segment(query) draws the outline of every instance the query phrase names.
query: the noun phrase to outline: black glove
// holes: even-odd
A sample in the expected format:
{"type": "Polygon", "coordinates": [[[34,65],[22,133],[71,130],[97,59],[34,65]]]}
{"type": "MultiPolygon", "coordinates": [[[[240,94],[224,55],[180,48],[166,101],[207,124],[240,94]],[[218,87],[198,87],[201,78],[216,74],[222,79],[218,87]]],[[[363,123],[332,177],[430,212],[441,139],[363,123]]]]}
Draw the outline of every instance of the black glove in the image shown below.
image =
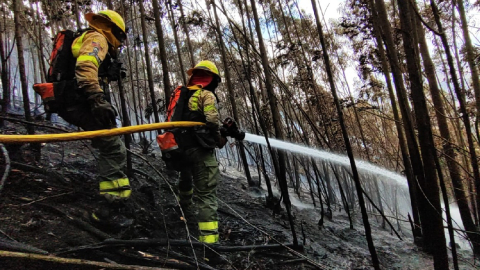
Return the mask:
{"type": "Polygon", "coordinates": [[[229,136],[234,138],[238,140],[243,140],[245,137],[245,132],[239,130],[235,120],[230,117],[228,117],[223,121],[223,125],[221,129],[220,128],[221,133],[223,128],[224,129],[222,135],[229,136]]]}
{"type": "Polygon", "coordinates": [[[110,103],[106,100],[103,92],[94,93],[89,95],[87,99],[90,105],[91,111],[93,115],[95,121],[103,127],[106,128],[112,128],[116,127],[116,118],[115,120],[116,113],[114,109],[110,103]]]}

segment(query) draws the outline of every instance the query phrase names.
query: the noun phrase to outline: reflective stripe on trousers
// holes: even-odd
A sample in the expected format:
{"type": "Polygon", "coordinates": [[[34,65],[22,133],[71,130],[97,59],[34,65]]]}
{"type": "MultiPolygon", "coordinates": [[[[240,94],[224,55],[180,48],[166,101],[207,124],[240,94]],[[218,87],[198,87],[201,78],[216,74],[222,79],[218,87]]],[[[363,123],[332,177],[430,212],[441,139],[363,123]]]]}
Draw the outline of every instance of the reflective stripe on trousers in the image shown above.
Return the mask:
{"type": "Polygon", "coordinates": [[[99,183],[100,194],[103,195],[108,194],[112,196],[123,198],[128,198],[131,194],[131,189],[129,183],[129,179],[127,178],[122,178],[117,180],[109,181],[103,181],[99,183]]]}
{"type": "Polygon", "coordinates": [[[219,236],[218,234],[214,234],[212,235],[202,235],[199,237],[199,241],[205,243],[210,244],[214,244],[218,242],[219,240],[219,236]]]}
{"type": "Polygon", "coordinates": [[[208,243],[217,243],[219,239],[218,230],[218,221],[213,221],[209,222],[198,222],[200,233],[199,241],[201,242],[208,243]]]}

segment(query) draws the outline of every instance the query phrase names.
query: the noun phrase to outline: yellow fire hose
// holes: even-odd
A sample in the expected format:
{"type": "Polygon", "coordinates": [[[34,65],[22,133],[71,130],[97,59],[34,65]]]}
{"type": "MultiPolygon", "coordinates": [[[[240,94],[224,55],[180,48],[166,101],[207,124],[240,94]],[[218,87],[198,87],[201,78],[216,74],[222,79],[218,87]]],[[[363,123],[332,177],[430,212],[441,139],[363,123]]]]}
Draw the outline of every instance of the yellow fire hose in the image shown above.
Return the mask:
{"type": "Polygon", "coordinates": [[[148,124],[110,129],[91,131],[67,133],[55,134],[22,135],[0,135],[0,143],[44,143],[49,142],[70,141],[88,139],[99,137],[104,137],[134,133],[139,132],[182,127],[192,127],[206,124],[199,122],[180,121],[176,122],[167,122],[148,124]]]}

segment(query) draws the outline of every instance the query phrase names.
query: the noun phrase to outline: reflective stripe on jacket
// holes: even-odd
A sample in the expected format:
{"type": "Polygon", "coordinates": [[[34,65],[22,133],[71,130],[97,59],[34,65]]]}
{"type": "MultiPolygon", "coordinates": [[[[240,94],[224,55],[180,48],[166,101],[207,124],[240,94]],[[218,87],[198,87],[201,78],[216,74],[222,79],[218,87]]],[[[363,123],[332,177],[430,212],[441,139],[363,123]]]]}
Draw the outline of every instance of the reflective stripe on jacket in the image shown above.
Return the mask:
{"type": "Polygon", "coordinates": [[[188,105],[189,110],[193,112],[199,112],[203,114],[206,118],[206,122],[212,127],[219,128],[219,116],[217,108],[216,99],[215,95],[211,91],[202,89],[197,86],[189,86],[190,91],[195,91],[189,100],[188,105]]]}
{"type": "Polygon", "coordinates": [[[88,93],[103,92],[99,84],[98,69],[108,52],[108,43],[105,37],[97,31],[89,30],[84,33],[79,37],[75,39],[72,45],[72,54],[77,60],[75,70],[75,74],[79,88],[83,88],[88,93]]]}

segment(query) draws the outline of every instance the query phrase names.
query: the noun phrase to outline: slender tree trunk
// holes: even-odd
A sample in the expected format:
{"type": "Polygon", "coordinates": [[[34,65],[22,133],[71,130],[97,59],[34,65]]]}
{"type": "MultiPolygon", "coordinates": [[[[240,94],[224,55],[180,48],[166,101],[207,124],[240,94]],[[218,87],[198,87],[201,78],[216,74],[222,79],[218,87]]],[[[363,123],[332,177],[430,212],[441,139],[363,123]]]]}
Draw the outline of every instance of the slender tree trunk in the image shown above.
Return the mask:
{"type": "MultiPolygon", "coordinates": [[[[264,134],[267,143],[267,147],[274,163],[274,167],[277,172],[278,167],[275,167],[277,163],[274,151],[271,146],[269,140],[268,135],[268,131],[265,122],[265,118],[261,115],[260,108],[260,104],[258,98],[254,89],[251,76],[252,72],[250,53],[249,47],[247,45],[245,52],[246,58],[246,62],[244,58],[242,51],[239,51],[240,56],[242,63],[243,68],[246,72],[246,79],[248,83],[250,99],[253,104],[252,108],[256,114],[253,115],[257,132],[259,135],[257,121],[255,121],[255,115],[257,118],[261,129],[264,134]]],[[[267,172],[267,168],[263,152],[263,148],[259,145],[259,150],[261,161],[262,169],[264,173],[265,181],[267,188],[267,206],[270,205],[274,198],[270,179],[267,172]]],[[[242,6],[243,6],[242,2],[238,0],[238,4],[240,11],[240,15],[244,14],[242,6]]],[[[246,28],[244,20],[242,15],[242,28],[244,33],[246,33],[246,28]]],[[[247,19],[251,35],[252,35],[250,20],[248,13],[247,14],[247,19]]],[[[235,31],[233,36],[236,38],[235,31]]],[[[247,4],[245,0],[245,5],[247,8],[247,4]]],[[[258,185],[261,186],[260,181],[259,181],[258,185]]],[[[238,42],[238,38],[236,41],[238,42]]]]}
{"type": "Polygon", "coordinates": [[[472,168],[475,181],[476,192],[477,210],[480,217],[480,207],[478,207],[480,203],[480,175],[478,162],[472,134],[472,128],[470,122],[469,115],[466,109],[466,104],[465,95],[464,91],[460,88],[451,53],[447,38],[442,25],[438,9],[434,1],[430,1],[433,13],[438,29],[441,34],[440,36],[447,57],[447,61],[450,71],[450,73],[455,92],[460,106],[460,111],[462,115],[462,119],[464,123],[467,137],[468,146],[470,154],[470,160],[472,168]]]}
{"type": "MultiPolygon", "coordinates": [[[[19,16],[22,11],[22,7],[23,3],[19,0],[13,0],[14,12],[15,36],[16,41],[18,60],[19,69],[21,86],[22,90],[24,111],[25,115],[25,119],[30,122],[33,120],[30,113],[30,101],[28,93],[28,86],[25,68],[23,41],[21,33],[21,25],[19,16]]],[[[28,134],[34,134],[34,125],[27,125],[27,130],[28,134]]]]}
{"type": "Polygon", "coordinates": [[[169,71],[166,52],[165,45],[164,35],[161,23],[160,11],[159,7],[158,0],[152,0],[154,14],[155,20],[155,25],[157,33],[158,40],[158,44],[160,55],[160,59],[162,67],[163,78],[165,97],[165,109],[167,109],[169,103],[172,90],[171,84],[169,78],[169,71]]]}
{"type": "MultiPolygon", "coordinates": [[[[227,84],[227,88],[228,94],[232,109],[234,119],[238,124],[240,119],[238,115],[237,104],[235,99],[235,95],[231,81],[230,72],[228,65],[228,61],[226,56],[222,33],[220,30],[220,26],[215,2],[212,1],[213,8],[216,24],[216,31],[217,31],[220,50],[222,56],[222,60],[224,67],[224,71],[225,77],[227,84]]],[[[255,186],[255,182],[252,179],[245,152],[244,145],[240,143],[239,146],[239,152],[242,162],[245,173],[249,186],[255,186]]]]}
{"type": "Polygon", "coordinates": [[[152,65],[149,50],[148,39],[148,35],[146,27],[145,16],[145,12],[144,5],[143,1],[139,1],[140,5],[141,21],[142,33],[143,39],[146,65],[148,80],[148,84],[150,95],[152,109],[155,122],[160,122],[159,117],[156,97],[155,94],[153,78],[152,65]]]}
{"type": "MultiPolygon", "coordinates": [[[[476,122],[480,121],[480,86],[479,73],[476,61],[475,60],[476,57],[474,51],[471,40],[470,35],[468,28],[468,24],[465,11],[463,0],[456,0],[462,24],[461,25],[462,30],[465,41],[465,47],[467,55],[467,61],[471,71],[471,75],[472,83],[475,95],[476,117],[476,122]]],[[[478,188],[477,191],[478,194],[478,188]]]]}
{"type": "Polygon", "coordinates": [[[413,235],[415,237],[420,237],[422,233],[419,226],[420,224],[420,219],[418,209],[417,186],[409,156],[406,140],[398,111],[396,99],[391,81],[390,70],[387,62],[380,29],[379,28],[378,15],[375,9],[375,5],[372,0],[369,0],[369,5],[372,12],[373,26],[373,32],[377,42],[377,47],[379,51],[379,55],[388,90],[396,127],[398,136],[400,149],[407,179],[412,210],[413,221],[418,226],[414,226],[413,235]]]}
{"type": "Polygon", "coordinates": [[[459,169],[456,159],[456,155],[450,134],[446,117],[446,114],[440,92],[441,91],[437,83],[433,61],[430,56],[423,28],[419,23],[417,23],[418,35],[419,33],[420,50],[423,60],[425,70],[425,74],[428,81],[433,103],[435,108],[436,117],[440,133],[443,139],[443,151],[446,156],[445,161],[447,165],[454,189],[453,189],[465,229],[470,240],[477,255],[480,255],[480,235],[473,221],[469,207],[468,200],[462,180],[462,176],[459,169]]]}
{"type": "MultiPolygon", "coordinates": [[[[268,131],[266,127],[264,119],[260,112],[260,107],[257,96],[253,87],[252,78],[250,74],[252,73],[250,62],[250,55],[248,46],[246,50],[246,55],[247,59],[246,64],[241,51],[240,52],[240,60],[241,58],[243,68],[246,72],[246,77],[248,84],[248,86],[250,97],[251,102],[252,100],[253,116],[255,124],[255,128],[259,135],[257,121],[255,121],[255,112],[259,123],[264,134],[268,149],[272,154],[273,152],[268,139],[268,131]]],[[[263,150],[261,146],[258,146],[259,150],[261,162],[262,169],[264,173],[265,181],[266,186],[267,184],[267,202],[272,201],[273,197],[272,185],[267,173],[265,163],[265,158],[263,154],[263,150]]],[[[245,24],[242,18],[242,25],[245,32],[245,24]]],[[[241,11],[242,9],[242,3],[238,2],[241,11]]],[[[258,185],[261,186],[260,181],[260,174],[259,176],[259,181],[258,185]]]]}
{"type": "MultiPolygon", "coordinates": [[[[128,73],[129,74],[130,86],[133,102],[133,108],[137,108],[137,99],[136,97],[133,73],[132,59],[131,52],[131,46],[127,46],[126,48],[128,61],[128,65],[130,69],[128,73]]],[[[141,124],[138,112],[137,111],[139,110],[134,110],[136,125],[137,125],[141,124]]],[[[135,70],[137,77],[137,81],[139,78],[138,69],[135,69],[135,70]]],[[[125,6],[125,2],[126,1],[122,0],[121,4],[123,8],[125,6]]],[[[125,19],[127,19],[127,15],[125,11],[123,13],[125,19]]],[[[134,25],[134,23],[131,24],[134,25]]]]}
{"type": "Polygon", "coordinates": [[[195,60],[193,48],[191,44],[190,38],[190,34],[187,27],[185,20],[185,17],[183,9],[183,5],[181,0],[179,0],[177,3],[179,6],[181,17],[181,23],[184,33],[185,31],[187,46],[189,51],[190,61],[191,66],[192,68],[195,64],[196,63],[195,60]]]}
{"type": "MultiPolygon", "coordinates": [[[[19,0],[13,0],[14,13],[15,35],[17,50],[18,61],[20,77],[22,91],[23,105],[25,115],[25,119],[29,122],[33,121],[30,111],[30,102],[28,90],[28,84],[25,70],[25,66],[23,42],[21,32],[21,25],[19,17],[22,11],[22,7],[23,3],[19,0]]],[[[35,153],[35,159],[39,162],[41,155],[41,148],[39,142],[34,144],[30,144],[35,153]]],[[[34,126],[30,124],[27,124],[27,130],[28,134],[35,134],[34,126]]]]}
{"type": "MultiPolygon", "coordinates": [[[[342,202],[345,210],[347,213],[349,221],[350,226],[350,230],[351,228],[353,231],[354,225],[353,227],[353,222],[350,209],[345,192],[342,183],[341,179],[342,180],[338,172],[336,167],[332,166],[334,165],[330,163],[330,166],[337,182],[339,189],[341,197],[342,202]]],[[[326,168],[326,163],[324,163],[324,170],[327,171],[326,168]]]]}
{"type": "MultiPolygon", "coordinates": [[[[126,104],[125,93],[122,79],[119,73],[119,78],[117,82],[118,84],[119,94],[122,112],[123,120],[123,125],[124,127],[131,126],[131,124],[126,104]]],[[[128,150],[127,152],[127,175],[130,177],[134,176],[133,175],[132,159],[131,154],[128,150]]],[[[130,134],[126,134],[124,135],[125,141],[125,145],[126,149],[130,150],[130,145],[132,141],[132,138],[130,134]]]]}
{"type": "Polygon", "coordinates": [[[368,245],[372,260],[373,267],[377,270],[380,269],[379,261],[376,252],[371,233],[371,229],[366,210],[360,180],[348,135],[344,121],[343,113],[336,90],[332,72],[328,53],[323,34],[322,26],[321,26],[315,0],[311,0],[317,28],[323,53],[323,58],[332,94],[333,94],[335,105],[336,106],[340,124],[351,167],[355,184],[363,221],[368,245]]]}
{"type": "MultiPolygon", "coordinates": [[[[183,80],[183,84],[186,85],[187,83],[187,79],[185,75],[185,71],[182,57],[180,43],[178,37],[177,30],[175,26],[175,20],[171,4],[169,0],[169,7],[167,11],[171,22],[172,32],[173,30],[175,44],[177,49],[177,55],[179,62],[180,68],[180,72],[183,80]]],[[[192,68],[194,65],[193,63],[192,68]]]]}
{"type": "MultiPolygon", "coordinates": [[[[375,0],[375,9],[378,13],[378,27],[381,29],[387,51],[387,54],[392,72],[398,99],[406,136],[406,140],[409,152],[411,163],[413,170],[413,183],[417,192],[416,194],[422,228],[422,232],[425,237],[423,244],[427,251],[432,251],[435,240],[431,234],[432,230],[429,226],[428,219],[429,211],[428,202],[420,191],[424,188],[425,182],[425,177],[423,165],[420,155],[410,113],[407,96],[403,79],[403,75],[400,67],[400,63],[387,14],[384,1],[382,0],[375,0]]],[[[414,190],[410,188],[410,191],[414,190]]]]}
{"type": "MultiPolygon", "coordinates": [[[[273,122],[276,138],[282,140],[284,140],[282,122],[277,104],[277,100],[273,88],[268,62],[267,55],[260,26],[255,0],[250,0],[254,17],[255,27],[257,33],[261,55],[263,68],[265,73],[265,84],[270,106],[272,113],[273,122]]],[[[292,233],[294,246],[298,246],[298,242],[295,231],[293,217],[291,213],[291,205],[286,178],[285,154],[282,150],[278,150],[278,165],[277,175],[281,189],[284,203],[286,208],[292,233]]]]}
{"type": "Polygon", "coordinates": [[[398,1],[398,5],[402,29],[403,41],[409,75],[411,94],[415,111],[416,123],[418,129],[418,133],[425,173],[425,184],[423,187],[423,192],[429,201],[429,210],[425,216],[429,220],[423,220],[422,223],[427,223],[431,230],[431,239],[435,239],[435,243],[430,244],[431,249],[434,259],[434,266],[436,270],[444,269],[448,269],[448,259],[445,236],[443,228],[442,210],[440,200],[439,188],[436,175],[435,168],[436,149],[434,144],[429,115],[424,93],[419,63],[418,48],[415,35],[416,32],[412,24],[413,8],[409,2],[398,1]]]}
{"type": "Polygon", "coordinates": [[[111,0],[107,0],[105,1],[108,9],[113,10],[113,5],[111,0]]]}
{"type": "MultiPolygon", "coordinates": [[[[0,29],[0,51],[1,71],[2,93],[2,113],[5,115],[7,112],[10,105],[10,97],[11,93],[10,88],[9,69],[7,64],[8,60],[6,57],[5,47],[6,48],[3,35],[5,28],[5,24],[3,28],[4,29],[0,29]]],[[[0,119],[0,127],[3,127],[4,123],[4,119],[0,119]]],[[[5,15],[3,11],[2,9],[2,13],[5,15]]]]}
{"type": "MultiPolygon", "coordinates": [[[[74,8],[75,10],[74,9],[76,23],[77,29],[81,29],[80,12],[78,3],[76,0],[72,2],[74,2],[74,8]]],[[[108,2],[110,2],[109,0],[108,2]]]]}

